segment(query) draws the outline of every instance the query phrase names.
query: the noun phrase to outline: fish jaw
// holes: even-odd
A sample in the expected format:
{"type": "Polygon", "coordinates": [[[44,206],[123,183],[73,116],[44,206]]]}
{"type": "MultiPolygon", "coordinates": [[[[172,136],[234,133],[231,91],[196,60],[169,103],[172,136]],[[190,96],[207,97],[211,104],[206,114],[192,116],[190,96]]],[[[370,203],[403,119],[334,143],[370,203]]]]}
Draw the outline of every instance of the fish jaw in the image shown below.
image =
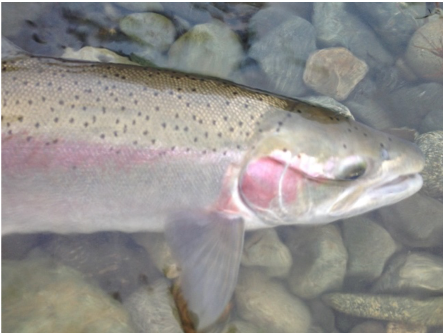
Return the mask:
{"type": "MultiPolygon", "coordinates": [[[[403,175],[395,178],[391,181],[386,183],[381,183],[368,188],[360,195],[354,199],[354,210],[360,212],[360,214],[388,205],[394,204],[405,199],[419,191],[421,189],[423,182],[422,178],[420,174],[412,174],[408,175],[403,175]],[[385,203],[382,205],[379,204],[380,198],[384,199],[385,203]]],[[[354,194],[345,192],[342,198],[340,198],[334,206],[332,211],[334,215],[338,215],[342,218],[350,217],[357,214],[351,212],[347,213],[343,212],[348,208],[344,203],[347,198],[351,198],[354,194]]]]}
{"type": "Polygon", "coordinates": [[[345,118],[335,118],[333,123],[313,124],[308,120],[293,121],[287,117],[278,120],[278,127],[269,129],[249,155],[240,174],[238,184],[239,195],[244,204],[266,223],[270,225],[285,224],[321,224],[357,215],[401,201],[419,191],[422,185],[422,179],[419,173],[424,165],[424,158],[418,147],[411,143],[367,127],[345,118]]]}

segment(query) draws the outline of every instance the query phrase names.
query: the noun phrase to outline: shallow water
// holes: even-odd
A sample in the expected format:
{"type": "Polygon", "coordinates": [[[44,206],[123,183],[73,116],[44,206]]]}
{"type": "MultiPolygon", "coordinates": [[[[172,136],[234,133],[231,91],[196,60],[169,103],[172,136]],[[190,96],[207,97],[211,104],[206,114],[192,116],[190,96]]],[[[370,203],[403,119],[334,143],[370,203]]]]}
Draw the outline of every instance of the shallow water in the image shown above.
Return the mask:
{"type": "MultiPolygon", "coordinates": [[[[246,85],[276,93],[305,98],[320,95],[303,84],[301,76],[296,82],[285,74],[303,70],[308,57],[315,50],[349,43],[348,48],[368,65],[368,70],[364,77],[341,102],[349,108],[356,119],[373,127],[383,129],[407,126],[421,134],[443,129],[442,77],[429,79],[411,78],[410,71],[405,70],[405,53],[412,34],[421,26],[439,19],[437,14],[425,18],[433,8],[423,4],[408,8],[399,5],[373,13],[369,9],[350,4],[335,8],[322,8],[320,4],[265,5],[261,4],[173,4],[151,5],[153,9],[104,3],[86,4],[12,4],[2,4],[2,34],[31,54],[59,57],[70,47],[76,50],[84,46],[103,47],[138,61],[163,67],[172,65],[185,71],[202,73],[204,65],[193,67],[192,54],[185,53],[188,61],[172,61],[172,43],[196,25],[208,23],[215,19],[220,20],[238,36],[232,40],[226,32],[223,38],[237,45],[228,53],[233,62],[223,60],[223,52],[208,55],[224,64],[219,69],[215,63],[206,74],[223,77],[246,85]],[[153,38],[154,50],[134,41],[122,32],[118,22],[129,14],[154,10],[170,19],[175,30],[172,42],[165,47],[153,38]],[[294,50],[280,50],[265,37],[279,30],[284,23],[290,30],[293,16],[304,19],[300,25],[312,30],[315,40],[297,39],[293,42],[308,49],[293,58],[294,50]],[[340,41],[336,36],[329,41],[320,38],[330,17],[343,21],[344,27],[335,26],[340,36],[349,33],[347,41],[340,41]],[[402,22],[413,19],[407,34],[405,28],[388,30],[399,15],[402,22]],[[267,67],[274,60],[263,54],[263,49],[275,47],[275,68],[282,70],[280,74],[267,67]],[[263,17],[254,25],[251,18],[261,10],[263,17]],[[365,44],[376,43],[366,51],[362,51],[365,44]]],[[[381,331],[394,332],[391,321],[412,322],[407,318],[386,318],[378,323],[365,323],[366,319],[334,312],[321,301],[320,295],[335,291],[405,296],[407,300],[442,297],[443,288],[441,284],[443,253],[442,197],[431,198],[423,191],[405,202],[326,227],[314,228],[281,227],[276,229],[278,236],[247,234],[246,248],[251,249],[262,241],[270,254],[267,259],[259,258],[258,263],[243,263],[231,317],[238,331],[248,331],[243,325],[252,325],[269,331],[286,332],[281,323],[295,317],[294,313],[284,313],[288,308],[299,313],[300,318],[290,323],[292,330],[327,332],[350,332],[357,325],[372,325],[381,331]],[[274,305],[266,309],[246,309],[250,299],[274,305]],[[288,255],[293,266],[283,260],[276,267],[275,258],[288,255]],[[270,295],[252,294],[261,288],[276,291],[270,295]],[[338,276],[325,282],[316,275],[329,276],[334,274],[338,276]],[[316,266],[316,260],[325,260],[330,266],[316,266]],[[308,287],[311,278],[313,284],[324,282],[326,286],[308,287]],[[322,252],[325,246],[331,248],[329,257],[322,252]],[[256,266],[264,266],[258,272],[256,266]]],[[[88,283],[96,284],[119,303],[123,303],[137,319],[136,311],[127,305],[135,302],[131,296],[141,286],[150,285],[164,275],[158,267],[174,269],[162,244],[162,236],[154,234],[144,244],[143,237],[109,232],[93,235],[70,236],[44,235],[7,236],[2,238],[2,259],[20,260],[50,257],[80,271],[88,283]]],[[[28,282],[11,279],[12,273],[4,273],[2,285],[5,291],[28,282]]],[[[411,321],[418,325],[417,332],[436,324],[425,316],[411,321]]],[[[443,59],[438,41],[428,44],[443,59]]],[[[443,188],[441,176],[433,179],[443,188]]],[[[3,317],[12,316],[14,312],[3,312],[3,317]]],[[[442,332],[437,328],[427,328],[430,332],[442,332]]],[[[8,304],[8,299],[3,298],[3,310],[8,304]]],[[[232,47],[223,43],[223,50],[232,47]]],[[[285,33],[275,35],[274,40],[285,33]]],[[[175,272],[168,271],[169,277],[175,272]]]]}

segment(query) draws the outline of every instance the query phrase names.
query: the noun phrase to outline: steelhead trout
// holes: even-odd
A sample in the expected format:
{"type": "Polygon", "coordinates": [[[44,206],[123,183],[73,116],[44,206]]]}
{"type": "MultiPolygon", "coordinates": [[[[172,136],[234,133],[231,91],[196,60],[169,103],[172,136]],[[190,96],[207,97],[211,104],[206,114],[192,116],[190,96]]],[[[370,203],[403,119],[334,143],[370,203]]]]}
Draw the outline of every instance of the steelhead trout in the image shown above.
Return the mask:
{"type": "Polygon", "coordinates": [[[423,183],[419,173],[424,163],[422,155],[415,145],[338,115],[324,108],[293,99],[268,94],[223,81],[164,70],[109,64],[72,62],[48,58],[22,56],[2,62],[2,233],[32,233],[36,232],[85,233],[108,230],[129,232],[146,231],[163,231],[182,268],[182,288],[190,310],[196,315],[199,330],[208,327],[218,318],[231,297],[236,283],[245,229],[263,228],[286,224],[320,224],[359,214],[400,201],[418,191],[423,183]]]}

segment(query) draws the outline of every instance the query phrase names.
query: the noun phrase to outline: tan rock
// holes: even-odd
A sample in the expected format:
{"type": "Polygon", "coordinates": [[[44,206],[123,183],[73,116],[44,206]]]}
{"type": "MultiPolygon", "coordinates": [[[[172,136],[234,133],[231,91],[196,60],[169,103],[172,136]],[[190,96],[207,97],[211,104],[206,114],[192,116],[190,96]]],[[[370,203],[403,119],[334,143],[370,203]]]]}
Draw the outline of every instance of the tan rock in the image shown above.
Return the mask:
{"type": "Polygon", "coordinates": [[[339,100],[344,100],[361,80],[362,80],[368,71],[368,67],[365,62],[357,58],[349,51],[345,48],[339,47],[337,48],[329,48],[320,50],[312,54],[308,59],[303,77],[305,84],[321,94],[327,95],[339,100]]]}

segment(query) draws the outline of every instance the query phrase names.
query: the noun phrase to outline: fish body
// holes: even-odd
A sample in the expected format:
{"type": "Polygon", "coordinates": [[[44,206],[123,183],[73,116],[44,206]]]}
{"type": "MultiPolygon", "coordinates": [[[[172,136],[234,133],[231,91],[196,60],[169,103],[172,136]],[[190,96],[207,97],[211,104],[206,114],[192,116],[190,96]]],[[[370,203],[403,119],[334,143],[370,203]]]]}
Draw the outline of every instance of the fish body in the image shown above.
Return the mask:
{"type": "Polygon", "coordinates": [[[319,224],[355,215],[405,199],[420,189],[422,181],[418,173],[423,167],[423,156],[413,144],[375,130],[319,106],[250,89],[224,81],[164,70],[131,66],[72,62],[48,58],[22,56],[2,62],[2,233],[54,232],[61,233],[85,233],[108,230],[129,231],[164,231],[182,266],[184,295],[199,320],[198,329],[207,327],[219,316],[232,294],[237,276],[244,230],[287,224],[319,224]]]}
{"type": "Polygon", "coordinates": [[[332,113],[325,109],[298,101],[252,91],[230,83],[161,70],[114,65],[75,63],[46,58],[24,58],[4,63],[2,77],[2,152],[4,232],[91,232],[104,230],[137,231],[162,231],[162,223],[172,210],[206,209],[231,210],[245,219],[247,229],[286,223],[322,223],[357,214],[400,200],[419,189],[419,176],[415,175],[423,166],[421,154],[415,146],[332,113]],[[356,201],[352,191],[363,197],[375,183],[381,193],[382,185],[400,177],[407,179],[392,201],[386,197],[380,203],[376,197],[367,198],[366,206],[353,207],[356,201]],[[284,201],[284,191],[297,198],[293,209],[284,201]],[[347,174],[352,169],[367,168],[361,178],[347,174]],[[293,189],[283,185],[294,179],[293,189]],[[268,184],[258,183],[267,178],[268,184]]]}

